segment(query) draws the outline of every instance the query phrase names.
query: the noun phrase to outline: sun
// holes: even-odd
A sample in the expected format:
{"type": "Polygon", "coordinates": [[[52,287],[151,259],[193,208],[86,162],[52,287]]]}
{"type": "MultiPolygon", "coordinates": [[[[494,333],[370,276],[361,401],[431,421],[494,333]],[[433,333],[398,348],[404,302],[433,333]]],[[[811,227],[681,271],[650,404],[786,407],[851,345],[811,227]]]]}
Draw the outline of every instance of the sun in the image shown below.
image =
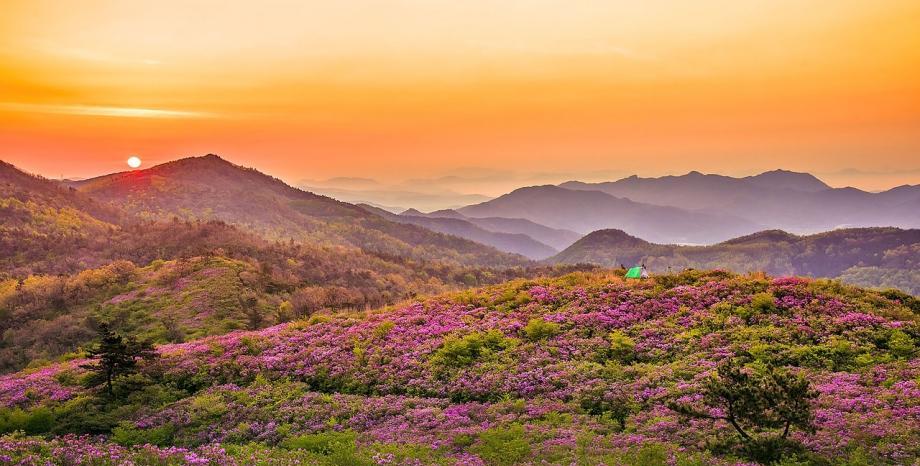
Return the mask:
{"type": "Polygon", "coordinates": [[[127,159],[127,164],[132,168],[139,168],[142,162],[140,158],[136,156],[132,156],[127,159]]]}

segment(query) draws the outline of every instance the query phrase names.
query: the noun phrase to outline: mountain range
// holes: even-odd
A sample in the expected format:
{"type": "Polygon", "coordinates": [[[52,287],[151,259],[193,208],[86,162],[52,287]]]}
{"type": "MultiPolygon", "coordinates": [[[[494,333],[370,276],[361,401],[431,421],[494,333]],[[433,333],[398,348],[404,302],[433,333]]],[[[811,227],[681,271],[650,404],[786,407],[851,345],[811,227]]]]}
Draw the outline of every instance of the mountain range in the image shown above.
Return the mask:
{"type": "Polygon", "coordinates": [[[462,214],[471,217],[492,217],[523,218],[552,228],[572,230],[582,234],[605,228],[618,228],[640,237],[659,242],[682,243],[705,243],[727,239],[762,229],[757,223],[734,216],[685,210],[677,207],[656,205],[638,202],[599,191],[575,190],[550,185],[521,188],[490,201],[457,209],[462,214]]]}
{"type": "Polygon", "coordinates": [[[390,221],[357,206],[297,189],[255,170],[237,166],[215,155],[182,159],[146,169],[120,173],[68,183],[73,188],[101,202],[116,206],[131,214],[147,219],[166,220],[173,218],[224,221],[272,239],[306,241],[310,243],[354,247],[376,254],[472,265],[522,265],[525,258],[507,254],[468,240],[432,232],[424,228],[390,221]]]}
{"type": "Polygon", "coordinates": [[[920,229],[861,228],[837,230],[808,236],[799,236],[778,230],[764,231],[709,246],[688,246],[655,244],[632,236],[620,230],[600,230],[587,235],[557,255],[546,261],[552,263],[589,263],[609,267],[645,265],[650,271],[660,273],[688,268],[703,269],[723,269],[741,273],[759,271],[778,276],[804,276],[837,278],[866,286],[899,288],[920,295],[920,229]]]}
{"type": "MultiPolygon", "coordinates": [[[[748,222],[753,231],[767,229],[780,229],[799,234],[806,234],[846,227],[892,226],[906,228],[920,228],[920,185],[904,185],[877,194],[853,188],[832,188],[810,174],[776,170],[754,176],[739,178],[695,172],[680,176],[667,176],[656,178],[642,178],[635,176],[612,182],[598,183],[568,182],[560,184],[561,188],[594,193],[599,192],[645,204],[672,207],[733,222],[739,219],[748,222]]],[[[652,241],[663,241],[626,227],[610,225],[652,241]]],[[[680,242],[681,232],[666,232],[673,239],[663,242],[680,242]]],[[[726,239],[714,234],[702,243],[713,243],[726,239]]]]}

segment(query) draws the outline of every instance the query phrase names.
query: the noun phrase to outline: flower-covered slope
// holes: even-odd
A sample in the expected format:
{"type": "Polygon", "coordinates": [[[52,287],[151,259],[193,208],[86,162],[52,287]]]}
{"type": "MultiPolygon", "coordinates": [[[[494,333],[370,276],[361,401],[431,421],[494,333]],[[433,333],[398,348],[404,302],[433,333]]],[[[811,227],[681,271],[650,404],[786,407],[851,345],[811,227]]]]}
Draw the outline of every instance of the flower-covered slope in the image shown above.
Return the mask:
{"type": "MultiPolygon", "coordinates": [[[[161,359],[143,369],[156,386],[181,391],[174,401],[124,412],[110,439],[75,437],[69,441],[11,437],[2,440],[14,455],[42,457],[44,450],[83,448],[117,452],[111,455],[199,455],[206,460],[246,463],[249,456],[321,463],[345,447],[313,448],[316,444],[347,445],[351,461],[480,464],[625,464],[642,457],[683,464],[733,464],[741,459],[724,443],[736,434],[726,422],[683,418],[668,406],[699,403],[703,384],[725,358],[745,354],[751,367],[772,364],[806,376],[818,394],[814,402],[814,432],[793,431],[791,438],[805,447],[809,461],[910,464],[920,458],[920,330],[917,301],[907,295],[867,291],[830,282],[788,278],[772,279],[697,272],[632,283],[601,274],[574,274],[557,279],[519,281],[370,312],[313,316],[312,320],[160,347],[161,359]],[[111,441],[124,445],[154,443],[161,447],[122,448],[111,441]]],[[[29,412],[43,407],[63,417],[86,403],[87,391],[79,386],[79,360],[0,378],[0,405],[29,412]]]]}

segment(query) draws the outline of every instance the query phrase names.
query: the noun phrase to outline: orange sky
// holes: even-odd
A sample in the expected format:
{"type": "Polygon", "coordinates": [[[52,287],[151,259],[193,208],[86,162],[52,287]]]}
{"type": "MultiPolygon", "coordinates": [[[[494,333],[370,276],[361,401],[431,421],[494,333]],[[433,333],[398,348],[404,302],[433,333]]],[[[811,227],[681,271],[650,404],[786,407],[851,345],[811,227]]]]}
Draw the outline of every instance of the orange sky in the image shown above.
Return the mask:
{"type": "Polygon", "coordinates": [[[814,172],[834,185],[851,184],[872,190],[920,180],[920,3],[915,0],[625,1],[484,1],[401,0],[332,2],[106,1],[6,0],[0,18],[0,158],[47,176],[87,176],[122,169],[128,155],[139,154],[146,164],[211,152],[290,180],[362,175],[386,181],[448,173],[462,166],[521,172],[559,172],[589,180],[611,172],[655,175],[690,171],[747,174],[776,167],[814,172]]]}

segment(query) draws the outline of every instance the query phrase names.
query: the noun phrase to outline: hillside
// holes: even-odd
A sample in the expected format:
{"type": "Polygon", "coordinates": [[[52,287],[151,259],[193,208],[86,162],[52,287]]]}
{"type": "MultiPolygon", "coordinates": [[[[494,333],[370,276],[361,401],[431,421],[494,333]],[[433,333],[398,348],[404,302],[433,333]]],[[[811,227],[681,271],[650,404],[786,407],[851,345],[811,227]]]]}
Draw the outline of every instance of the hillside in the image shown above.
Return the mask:
{"type": "Polygon", "coordinates": [[[920,186],[904,186],[880,193],[871,193],[852,188],[832,188],[810,174],[777,170],[754,176],[740,178],[695,172],[684,175],[653,178],[628,177],[614,182],[590,183],[571,181],[558,186],[574,190],[597,191],[643,203],[706,212],[713,215],[737,217],[770,228],[781,229],[801,234],[808,234],[843,227],[871,227],[892,226],[906,228],[920,228],[920,186]]]}
{"type": "Polygon", "coordinates": [[[3,451],[13,463],[29,455],[37,460],[65,457],[78,460],[167,458],[242,464],[271,460],[283,464],[473,464],[482,465],[539,464],[731,465],[784,455],[784,464],[912,464],[920,458],[920,358],[920,303],[905,294],[872,292],[831,282],[788,278],[772,279],[692,272],[632,282],[601,274],[576,274],[554,279],[518,281],[484,289],[436,297],[372,312],[339,312],[253,332],[241,332],[158,348],[159,359],[142,366],[141,373],[118,383],[115,399],[80,385],[86,374],[80,359],[0,378],[0,430],[52,435],[49,439],[9,436],[0,438],[3,451]],[[753,437],[748,441],[722,419],[687,419],[675,409],[692,406],[718,418],[726,412],[705,395],[720,365],[730,360],[752,377],[771,368],[807,385],[814,398],[803,408],[811,413],[779,443],[782,426],[757,429],[744,418],[737,420],[753,437]],[[75,437],[68,434],[111,433],[110,437],[75,437]]]}
{"type": "Polygon", "coordinates": [[[290,187],[281,181],[254,170],[235,165],[215,155],[182,159],[146,169],[114,174],[72,183],[78,190],[101,201],[109,203],[142,218],[164,220],[173,218],[203,220],[221,220],[272,239],[305,241],[310,243],[356,247],[375,254],[470,265],[505,266],[523,265],[526,261],[521,257],[501,253],[492,248],[459,238],[435,233],[420,227],[392,222],[356,206],[290,187]]]}
{"type": "Polygon", "coordinates": [[[893,228],[866,228],[837,230],[809,236],[798,236],[776,230],[766,231],[726,241],[715,245],[702,247],[654,244],[629,235],[619,230],[603,230],[591,233],[547,261],[551,263],[590,263],[608,267],[629,266],[644,263],[653,272],[666,272],[669,268],[679,270],[686,268],[731,270],[739,273],[761,271],[775,275],[801,275],[819,277],[845,277],[847,281],[868,286],[899,288],[914,294],[920,294],[920,230],[904,230],[893,228]]]}
{"type": "MultiPolygon", "coordinates": [[[[463,267],[376,257],[353,248],[312,246],[286,243],[272,243],[218,222],[201,224],[180,222],[125,228],[110,236],[111,244],[95,252],[94,261],[104,265],[83,268],[66,275],[49,275],[38,272],[0,280],[0,373],[58,357],[88,344],[95,336],[95,327],[101,322],[110,322],[114,329],[159,343],[174,342],[206,335],[218,335],[237,329],[255,329],[306,316],[323,309],[364,309],[390,304],[421,294],[436,293],[520,277],[562,273],[549,267],[501,269],[463,267]]],[[[71,265],[82,263],[72,259],[71,265]]]]}
{"type": "Polygon", "coordinates": [[[124,215],[117,209],[107,206],[71,189],[60,187],[57,183],[22,172],[10,164],[0,161],[0,263],[0,276],[21,267],[32,267],[35,263],[60,254],[78,255],[94,249],[104,243],[106,239],[124,220],[124,215]]]}
{"type": "MultiPolygon", "coordinates": [[[[220,221],[146,220],[54,182],[24,173],[7,164],[0,166],[0,216],[0,334],[0,373],[51,360],[83,347],[93,339],[99,322],[109,322],[114,329],[162,343],[224,333],[241,328],[259,329],[324,309],[381,307],[420,294],[436,293],[526,276],[561,273],[551,267],[519,267],[503,268],[463,265],[454,261],[424,261],[410,257],[390,256],[353,247],[269,240],[220,221]]],[[[421,230],[420,236],[465,245],[465,241],[421,230]]],[[[486,254],[500,255],[496,251],[479,245],[467,246],[486,254]]]]}
{"type": "Polygon", "coordinates": [[[538,186],[521,188],[490,201],[457,209],[461,213],[470,217],[489,217],[522,218],[554,228],[569,229],[583,233],[609,228],[616,228],[653,241],[676,243],[711,243],[760,230],[756,223],[729,216],[687,211],[679,208],[653,205],[616,197],[601,191],[575,190],[552,186],[538,186]]]}

